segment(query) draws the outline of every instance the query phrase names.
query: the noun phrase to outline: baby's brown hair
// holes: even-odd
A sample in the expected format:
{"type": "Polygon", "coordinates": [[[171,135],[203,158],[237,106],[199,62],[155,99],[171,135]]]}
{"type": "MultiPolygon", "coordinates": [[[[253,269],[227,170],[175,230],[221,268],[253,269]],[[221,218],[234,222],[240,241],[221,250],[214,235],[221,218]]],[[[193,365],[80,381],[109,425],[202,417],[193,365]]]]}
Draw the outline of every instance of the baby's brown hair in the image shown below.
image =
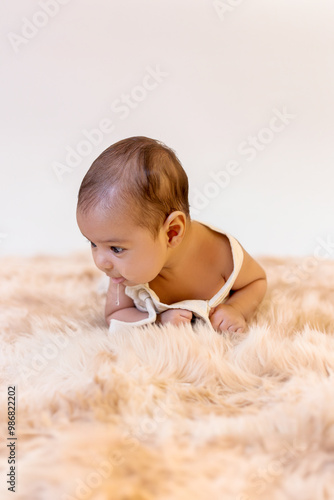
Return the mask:
{"type": "Polygon", "coordinates": [[[100,207],[106,210],[112,210],[121,206],[124,211],[128,207],[132,208],[129,214],[135,224],[148,229],[155,239],[168,215],[175,210],[182,211],[190,220],[188,194],[188,177],[174,151],[161,142],[147,137],[137,136],[122,140],[112,145],[104,151],[100,155],[93,163],[84,178],[79,189],[77,210],[86,213],[93,208],[100,207]]]}

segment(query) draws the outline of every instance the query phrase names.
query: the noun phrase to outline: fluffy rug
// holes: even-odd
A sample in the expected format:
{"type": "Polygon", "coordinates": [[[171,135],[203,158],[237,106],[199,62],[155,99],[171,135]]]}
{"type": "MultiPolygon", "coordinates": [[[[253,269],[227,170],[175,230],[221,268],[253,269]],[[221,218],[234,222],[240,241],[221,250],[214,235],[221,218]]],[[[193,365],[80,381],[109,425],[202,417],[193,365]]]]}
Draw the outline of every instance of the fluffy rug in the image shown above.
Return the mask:
{"type": "Polygon", "coordinates": [[[1,415],[0,498],[22,500],[256,500],[320,500],[334,499],[334,262],[311,258],[260,258],[270,282],[268,293],[245,334],[214,334],[201,324],[177,327],[156,325],[109,334],[103,319],[104,296],[97,291],[101,275],[87,253],[64,257],[4,258],[0,259],[1,393],[1,415]],[[10,444],[7,425],[7,386],[16,386],[15,493],[8,491],[10,444]]]}

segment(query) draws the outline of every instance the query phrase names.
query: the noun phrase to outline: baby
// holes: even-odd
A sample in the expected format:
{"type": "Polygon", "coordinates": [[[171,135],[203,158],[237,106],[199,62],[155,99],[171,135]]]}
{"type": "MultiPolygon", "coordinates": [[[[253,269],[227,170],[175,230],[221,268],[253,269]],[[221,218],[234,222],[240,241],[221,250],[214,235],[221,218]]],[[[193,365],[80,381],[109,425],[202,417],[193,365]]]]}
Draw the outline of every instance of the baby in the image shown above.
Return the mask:
{"type": "Polygon", "coordinates": [[[95,160],[83,179],[78,195],[77,220],[81,232],[90,241],[95,265],[110,278],[105,307],[105,317],[110,329],[125,323],[140,325],[148,323],[171,324],[189,323],[200,317],[216,331],[244,332],[250,318],[263,298],[266,291],[266,276],[264,270],[241,246],[233,237],[213,227],[190,219],[188,196],[188,178],[174,152],[161,142],[145,137],[131,137],[118,142],[108,148],[95,160]]]}

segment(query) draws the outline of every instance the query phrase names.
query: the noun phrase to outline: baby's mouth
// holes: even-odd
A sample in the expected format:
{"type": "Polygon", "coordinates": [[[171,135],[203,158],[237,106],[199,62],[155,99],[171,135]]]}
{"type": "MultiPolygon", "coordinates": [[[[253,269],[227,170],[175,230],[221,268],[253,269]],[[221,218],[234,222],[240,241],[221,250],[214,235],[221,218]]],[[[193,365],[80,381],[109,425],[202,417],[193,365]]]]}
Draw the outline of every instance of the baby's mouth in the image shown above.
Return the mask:
{"type": "Polygon", "coordinates": [[[112,282],[116,284],[123,283],[121,282],[125,281],[125,278],[122,277],[116,278],[111,277],[112,282]]]}

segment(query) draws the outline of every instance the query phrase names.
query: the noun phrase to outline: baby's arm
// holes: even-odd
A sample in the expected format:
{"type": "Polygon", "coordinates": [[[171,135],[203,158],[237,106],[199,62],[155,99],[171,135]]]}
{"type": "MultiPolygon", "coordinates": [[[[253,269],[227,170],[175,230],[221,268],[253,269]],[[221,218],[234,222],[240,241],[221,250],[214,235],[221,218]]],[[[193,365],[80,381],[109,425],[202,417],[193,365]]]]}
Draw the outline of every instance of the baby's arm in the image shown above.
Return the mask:
{"type": "Polygon", "coordinates": [[[148,317],[148,313],[140,311],[135,307],[132,299],[125,294],[125,287],[123,284],[119,284],[119,303],[120,304],[116,305],[117,295],[117,284],[114,284],[111,279],[107,293],[105,308],[105,319],[109,326],[111,319],[116,319],[120,321],[129,322],[136,322],[143,319],[148,317]]]}
{"type": "MultiPolygon", "coordinates": [[[[266,274],[260,265],[243,249],[244,255],[243,264],[236,280],[232,288],[231,295],[225,303],[219,305],[210,312],[210,319],[214,328],[221,331],[225,330],[241,332],[245,330],[247,320],[249,320],[262,300],[266,292],[267,287],[266,274]]],[[[226,279],[229,279],[227,274],[226,279]]]]}

